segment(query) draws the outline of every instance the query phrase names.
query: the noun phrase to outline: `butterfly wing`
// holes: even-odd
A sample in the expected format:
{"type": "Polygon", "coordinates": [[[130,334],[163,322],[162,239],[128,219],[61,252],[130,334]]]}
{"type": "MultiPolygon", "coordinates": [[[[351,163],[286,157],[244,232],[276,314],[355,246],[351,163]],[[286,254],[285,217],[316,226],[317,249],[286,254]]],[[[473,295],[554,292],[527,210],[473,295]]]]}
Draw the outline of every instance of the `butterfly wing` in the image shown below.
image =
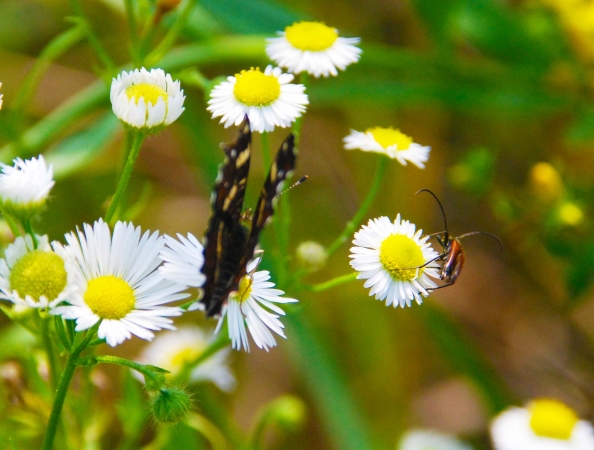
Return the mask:
{"type": "Polygon", "coordinates": [[[236,276],[232,290],[237,288],[240,280],[246,273],[246,269],[247,265],[253,257],[259,238],[260,233],[270,219],[274,212],[275,200],[280,191],[285,180],[291,174],[295,167],[296,159],[295,139],[292,133],[285,140],[277,153],[270,170],[267,178],[261,190],[257,204],[254,211],[250,233],[244,250],[242,259],[239,264],[240,269],[236,276]]]}
{"type": "Polygon", "coordinates": [[[240,257],[233,257],[233,249],[239,246],[241,251],[247,239],[247,232],[243,230],[240,220],[250,164],[250,149],[251,135],[249,122],[246,118],[234,142],[222,145],[226,158],[221,168],[214,187],[211,202],[212,212],[205,235],[204,260],[203,273],[206,278],[203,288],[204,294],[200,302],[204,305],[207,316],[212,316],[220,313],[223,301],[226,297],[221,299],[221,286],[225,286],[230,272],[232,280],[236,272],[240,257]]]}

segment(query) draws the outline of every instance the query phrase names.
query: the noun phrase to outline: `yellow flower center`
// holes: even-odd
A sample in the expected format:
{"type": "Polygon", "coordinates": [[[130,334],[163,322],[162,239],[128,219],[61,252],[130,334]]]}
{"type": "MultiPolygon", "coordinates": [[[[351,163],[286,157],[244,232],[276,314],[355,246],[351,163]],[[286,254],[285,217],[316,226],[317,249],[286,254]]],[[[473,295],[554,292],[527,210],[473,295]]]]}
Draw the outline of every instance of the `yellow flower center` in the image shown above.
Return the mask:
{"type": "Polygon", "coordinates": [[[394,279],[404,281],[409,281],[414,279],[422,273],[424,269],[416,269],[420,266],[425,263],[421,249],[417,243],[407,236],[398,234],[391,235],[383,241],[380,247],[380,260],[386,270],[391,274],[394,279]]]}
{"type": "Polygon", "coordinates": [[[251,275],[244,275],[240,281],[237,292],[235,296],[236,301],[240,303],[247,301],[252,291],[252,287],[253,281],[251,275]]]}
{"type": "Polygon", "coordinates": [[[9,279],[12,290],[16,290],[23,299],[27,294],[37,301],[42,295],[49,301],[54,300],[66,286],[67,276],[63,259],[55,253],[50,251],[36,250],[28,253],[18,260],[12,269],[9,279]]]}
{"type": "Polygon", "coordinates": [[[140,99],[140,98],[144,98],[145,104],[151,103],[155,106],[160,96],[167,104],[168,96],[167,92],[158,86],[152,84],[144,83],[129,86],[126,90],[126,94],[129,99],[134,98],[137,105],[140,99]]]}
{"type": "Polygon", "coordinates": [[[248,71],[243,70],[240,74],[235,75],[236,82],[234,88],[234,95],[238,101],[248,106],[255,106],[260,107],[269,105],[279,98],[281,91],[280,84],[277,78],[273,75],[267,75],[261,72],[259,68],[252,68],[248,71]]]}
{"type": "Polygon", "coordinates": [[[307,51],[322,51],[331,47],[339,36],[336,30],[321,23],[315,22],[307,22],[303,21],[289,26],[285,30],[285,36],[292,46],[300,50],[307,51]]]}
{"type": "Polygon", "coordinates": [[[89,282],[87,289],[84,295],[84,301],[94,313],[102,319],[109,319],[116,320],[121,319],[127,315],[134,307],[135,303],[135,297],[133,289],[128,283],[121,279],[111,275],[97,277],[89,282]]]}
{"type": "Polygon", "coordinates": [[[575,425],[579,419],[575,412],[564,404],[555,400],[545,399],[541,399],[533,402],[528,407],[531,412],[530,426],[536,435],[551,438],[565,440],[569,440],[575,425]]]}
{"type": "Polygon", "coordinates": [[[172,372],[177,372],[183,368],[187,364],[195,361],[204,349],[197,345],[196,346],[190,347],[190,346],[182,348],[173,355],[170,360],[172,367],[172,372]]]}
{"type": "Polygon", "coordinates": [[[396,144],[396,150],[406,150],[413,142],[412,138],[404,134],[397,129],[389,128],[376,127],[365,130],[366,132],[370,132],[378,143],[385,149],[396,144]]]}
{"type": "Polygon", "coordinates": [[[579,207],[573,203],[568,202],[559,207],[558,214],[560,219],[563,224],[570,226],[577,226],[583,221],[584,215],[583,211],[579,207]]]}

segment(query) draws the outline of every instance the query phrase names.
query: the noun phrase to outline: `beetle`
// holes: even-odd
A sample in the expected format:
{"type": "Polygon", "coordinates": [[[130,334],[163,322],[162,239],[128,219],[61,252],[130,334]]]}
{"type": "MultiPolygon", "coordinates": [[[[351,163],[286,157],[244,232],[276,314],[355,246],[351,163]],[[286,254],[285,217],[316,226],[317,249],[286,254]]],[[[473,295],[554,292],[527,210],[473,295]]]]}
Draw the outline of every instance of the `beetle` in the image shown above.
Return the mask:
{"type": "Polygon", "coordinates": [[[431,291],[454,285],[460,274],[465,261],[465,256],[460,239],[473,235],[481,234],[489,236],[498,241],[501,251],[503,248],[503,242],[495,235],[481,231],[468,232],[460,236],[454,237],[450,236],[448,230],[447,221],[444,209],[438,197],[431,191],[427,189],[421,189],[415,193],[426,192],[433,196],[437,202],[442,213],[444,221],[444,231],[431,234],[428,236],[435,236],[442,248],[442,253],[418,268],[422,268],[434,261],[442,261],[439,271],[439,278],[445,282],[445,284],[432,288],[426,290],[431,291]]]}

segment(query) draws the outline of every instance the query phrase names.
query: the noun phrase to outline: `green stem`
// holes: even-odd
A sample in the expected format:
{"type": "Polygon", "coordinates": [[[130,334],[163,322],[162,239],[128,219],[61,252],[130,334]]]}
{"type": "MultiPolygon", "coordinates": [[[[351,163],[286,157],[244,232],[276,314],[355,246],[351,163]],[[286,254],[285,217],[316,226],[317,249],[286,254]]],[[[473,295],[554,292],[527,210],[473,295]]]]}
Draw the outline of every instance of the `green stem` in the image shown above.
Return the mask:
{"type": "Polygon", "coordinates": [[[76,22],[75,26],[65,31],[57,36],[49,42],[40,54],[24,79],[11,107],[11,113],[20,119],[23,113],[24,108],[30,103],[30,100],[38,85],[43,75],[54,61],[67,51],[73,47],[83,39],[86,33],[84,25],[76,22]]]}
{"type": "Polygon", "coordinates": [[[138,36],[136,17],[134,7],[135,9],[135,2],[132,0],[125,0],[124,4],[125,4],[126,15],[130,34],[131,48],[131,57],[134,64],[137,67],[140,63],[140,56],[139,48],[140,48],[138,36]]]}
{"type": "Polygon", "coordinates": [[[135,162],[137,158],[143,141],[146,136],[141,132],[136,131],[133,138],[132,145],[130,150],[117,188],[111,203],[105,217],[105,222],[110,223],[115,216],[121,200],[126,190],[135,162]]]}
{"type": "Polygon", "coordinates": [[[88,20],[86,18],[82,9],[77,0],[70,0],[71,5],[79,20],[83,23],[87,38],[91,47],[99,58],[106,69],[111,73],[115,73],[115,65],[104,48],[99,39],[93,31],[88,20]]]}
{"type": "Polygon", "coordinates": [[[248,445],[248,450],[257,450],[261,448],[261,443],[264,438],[264,433],[268,425],[271,421],[271,416],[272,416],[270,408],[266,408],[266,410],[261,413],[255,426],[253,430],[252,435],[250,441],[248,445]]]}
{"type": "Polygon", "coordinates": [[[264,170],[264,174],[266,175],[270,169],[272,163],[271,159],[271,155],[269,137],[268,132],[265,131],[261,133],[261,139],[262,151],[264,170]]]}
{"type": "Polygon", "coordinates": [[[351,237],[357,226],[359,226],[364,217],[368,212],[376,197],[379,191],[389,160],[386,156],[380,155],[378,160],[372,185],[366,198],[352,220],[348,222],[343,232],[329,247],[327,251],[328,256],[332,255],[335,251],[351,237]]]}
{"type": "Polygon", "coordinates": [[[21,230],[18,226],[14,219],[10,214],[6,213],[4,209],[0,205],[0,212],[2,216],[4,218],[12,232],[15,237],[23,235],[21,230]]]}
{"type": "MultiPolygon", "coordinates": [[[[303,116],[299,116],[295,121],[292,127],[292,131],[295,136],[295,146],[297,147],[299,146],[300,134],[303,121],[303,116]]],[[[307,92],[309,85],[310,78],[308,72],[302,72],[300,75],[300,79],[301,83],[305,88],[305,92],[307,92]]]]}
{"type": "Polygon", "coordinates": [[[35,234],[30,220],[23,220],[22,223],[24,229],[26,233],[30,236],[31,236],[34,246],[34,248],[37,248],[39,244],[36,234],[35,234]]]}
{"type": "MultiPolygon", "coordinates": [[[[109,87],[103,80],[99,80],[68,99],[49,114],[29,128],[18,138],[0,148],[0,162],[6,163],[18,156],[25,158],[35,155],[48,145],[75,122],[90,113],[103,104],[108,104],[109,96],[109,87]]],[[[206,43],[193,44],[173,49],[159,63],[160,67],[168,72],[195,65],[215,64],[228,61],[251,63],[264,55],[264,40],[262,36],[245,36],[227,36],[210,40],[206,43]]],[[[117,70],[129,70],[127,66],[117,70]]]]}
{"type": "Polygon", "coordinates": [[[230,341],[227,334],[220,331],[216,337],[202,353],[200,353],[196,359],[185,364],[183,368],[175,378],[180,381],[187,382],[193,369],[221,350],[229,345],[230,341]]]}
{"type": "Polygon", "coordinates": [[[186,0],[179,12],[175,22],[163,39],[146,58],[147,65],[153,67],[151,66],[163,58],[164,55],[168,53],[169,49],[173,46],[179,33],[185,25],[197,1],[198,0],[186,0]]]}
{"type": "Polygon", "coordinates": [[[348,273],[350,274],[343,275],[332,279],[325,282],[310,286],[309,290],[313,292],[321,292],[332,288],[348,282],[353,281],[357,279],[357,273],[348,273]]]}
{"type": "Polygon", "coordinates": [[[49,334],[49,321],[52,320],[52,315],[47,317],[41,317],[41,333],[44,347],[47,355],[49,370],[49,378],[50,384],[54,390],[56,388],[56,382],[57,366],[56,357],[49,334]]]}
{"type": "Polygon", "coordinates": [[[59,423],[62,410],[68,389],[76,368],[79,355],[85,349],[87,345],[93,337],[99,325],[98,324],[88,330],[84,338],[71,354],[68,358],[65,369],[60,378],[58,385],[54,402],[42,446],[42,450],[52,450],[53,444],[59,423]]]}

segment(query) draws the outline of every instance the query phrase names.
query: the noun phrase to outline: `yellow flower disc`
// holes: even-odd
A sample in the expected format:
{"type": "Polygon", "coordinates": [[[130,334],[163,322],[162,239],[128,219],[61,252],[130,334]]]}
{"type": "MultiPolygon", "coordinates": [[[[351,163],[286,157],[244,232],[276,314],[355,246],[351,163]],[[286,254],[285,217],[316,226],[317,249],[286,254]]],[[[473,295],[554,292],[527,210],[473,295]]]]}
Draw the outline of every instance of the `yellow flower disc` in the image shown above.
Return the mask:
{"type": "Polygon", "coordinates": [[[234,95],[238,101],[248,106],[255,106],[260,107],[269,105],[278,99],[281,93],[280,83],[274,75],[267,75],[261,72],[259,68],[253,68],[248,71],[243,70],[240,74],[235,74],[236,82],[234,88],[234,95]]]}
{"type": "Polygon", "coordinates": [[[55,300],[65,287],[67,282],[67,274],[65,268],[63,259],[55,253],[50,251],[35,250],[25,255],[17,261],[11,271],[9,280],[12,289],[17,291],[22,298],[28,295],[37,301],[43,295],[49,301],[55,300]]]}
{"type": "Polygon", "coordinates": [[[179,351],[172,355],[170,360],[172,367],[174,373],[179,371],[187,364],[195,361],[198,356],[203,352],[204,348],[200,348],[197,346],[192,347],[184,347],[179,351]]]}
{"type": "Polygon", "coordinates": [[[391,235],[383,241],[380,247],[380,260],[386,270],[391,274],[394,279],[404,281],[409,281],[414,279],[423,272],[423,269],[415,269],[425,263],[421,249],[417,243],[407,236],[398,235],[391,235]]]}
{"type": "Polygon", "coordinates": [[[338,37],[338,33],[335,29],[318,22],[299,22],[285,28],[285,36],[292,46],[300,50],[307,51],[314,51],[314,52],[326,50],[332,46],[338,37]]]}
{"type": "Polygon", "coordinates": [[[248,299],[252,291],[252,283],[253,281],[251,276],[245,274],[240,281],[236,295],[236,300],[240,303],[242,303],[248,299]]]}
{"type": "Polygon", "coordinates": [[[545,399],[533,401],[529,406],[531,413],[530,426],[534,432],[539,436],[564,440],[569,440],[575,425],[580,420],[575,412],[564,404],[555,400],[545,399]]]}
{"type": "Polygon", "coordinates": [[[376,142],[377,142],[385,149],[396,144],[396,150],[406,150],[413,142],[412,138],[404,134],[397,129],[389,128],[376,127],[365,130],[366,132],[370,132],[373,136],[376,142]]]}
{"type": "Polygon", "coordinates": [[[144,98],[145,104],[151,103],[155,106],[160,96],[167,103],[168,96],[167,92],[158,86],[151,84],[145,83],[141,83],[130,86],[125,90],[126,94],[129,99],[134,98],[137,105],[140,99],[140,98],[144,98]]]}
{"type": "Polygon", "coordinates": [[[84,301],[94,313],[102,319],[109,319],[116,320],[121,319],[127,315],[135,306],[135,297],[133,289],[128,283],[121,279],[110,275],[99,277],[89,281],[87,289],[84,295],[84,301]]]}

